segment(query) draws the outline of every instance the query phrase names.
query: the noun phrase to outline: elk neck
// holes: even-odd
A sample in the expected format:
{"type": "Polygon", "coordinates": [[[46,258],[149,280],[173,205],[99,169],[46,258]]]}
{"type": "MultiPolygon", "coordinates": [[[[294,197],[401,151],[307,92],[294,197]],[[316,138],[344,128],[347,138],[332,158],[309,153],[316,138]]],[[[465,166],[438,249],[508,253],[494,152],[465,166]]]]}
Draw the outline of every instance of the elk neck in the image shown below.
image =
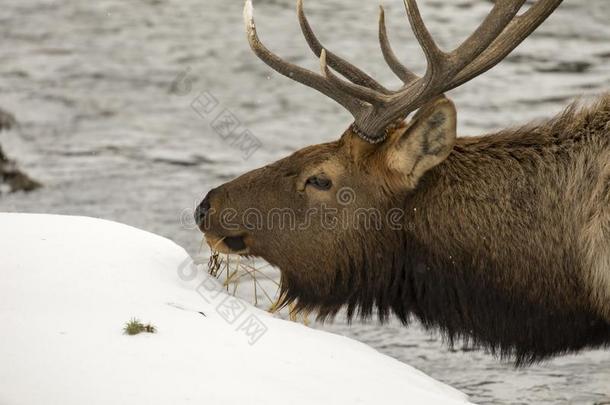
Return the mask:
{"type": "Polygon", "coordinates": [[[609,137],[604,128],[607,122],[609,97],[602,99],[603,108],[583,113],[572,111],[542,125],[475,138],[460,138],[453,152],[446,161],[426,174],[414,191],[402,197],[405,210],[405,231],[398,239],[400,256],[391,251],[393,258],[388,275],[379,279],[402,287],[377,286],[394,295],[381,301],[380,312],[387,306],[406,324],[412,314],[427,327],[438,327],[452,341],[460,338],[484,346],[501,355],[515,358],[518,363],[527,363],[560,353],[610,342],[610,325],[597,314],[588,298],[591,294],[586,284],[583,253],[579,246],[580,226],[585,223],[587,213],[573,208],[586,206],[586,199],[594,186],[595,164],[591,157],[608,152],[609,137]]]}

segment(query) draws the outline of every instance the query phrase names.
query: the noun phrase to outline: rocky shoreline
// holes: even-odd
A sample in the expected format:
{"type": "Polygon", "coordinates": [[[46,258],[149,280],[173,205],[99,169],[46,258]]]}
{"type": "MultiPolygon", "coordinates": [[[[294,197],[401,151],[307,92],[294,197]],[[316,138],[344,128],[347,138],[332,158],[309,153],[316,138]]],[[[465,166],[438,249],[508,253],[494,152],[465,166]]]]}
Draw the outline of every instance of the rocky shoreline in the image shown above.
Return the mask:
{"type": "MultiPolygon", "coordinates": [[[[25,191],[26,192],[34,190],[42,186],[40,183],[32,179],[26,174],[21,171],[14,160],[8,158],[0,145],[0,195],[7,192],[25,191]]],[[[13,115],[0,109],[0,132],[2,131],[9,130],[15,126],[17,122],[13,115]]]]}

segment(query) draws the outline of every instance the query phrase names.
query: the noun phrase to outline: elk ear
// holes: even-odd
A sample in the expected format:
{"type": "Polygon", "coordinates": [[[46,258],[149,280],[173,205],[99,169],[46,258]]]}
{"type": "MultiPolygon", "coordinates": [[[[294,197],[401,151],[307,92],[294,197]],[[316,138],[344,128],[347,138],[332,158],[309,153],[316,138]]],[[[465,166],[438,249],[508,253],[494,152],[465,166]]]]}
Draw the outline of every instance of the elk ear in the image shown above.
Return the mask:
{"type": "Polygon", "coordinates": [[[442,97],[421,108],[406,127],[399,130],[400,132],[393,136],[386,155],[389,168],[403,176],[407,186],[414,187],[425,172],[442,162],[449,156],[455,143],[456,135],[456,112],[454,104],[446,98],[442,97]]]}

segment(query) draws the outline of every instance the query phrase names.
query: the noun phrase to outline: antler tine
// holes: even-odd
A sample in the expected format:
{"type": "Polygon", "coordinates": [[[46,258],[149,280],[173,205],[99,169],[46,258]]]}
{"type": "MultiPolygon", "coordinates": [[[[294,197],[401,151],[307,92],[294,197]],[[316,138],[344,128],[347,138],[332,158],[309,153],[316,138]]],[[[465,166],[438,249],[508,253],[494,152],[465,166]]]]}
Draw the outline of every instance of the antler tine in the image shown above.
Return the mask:
{"type": "MultiPolygon", "coordinates": [[[[367,74],[349,62],[330,51],[326,50],[326,58],[328,65],[338,72],[353,83],[362,86],[375,90],[384,94],[390,94],[391,92],[367,74]]],[[[297,13],[302,32],[309,46],[316,56],[321,57],[322,50],[325,49],[318,39],[313,31],[304,11],[303,0],[297,0],[297,13]]]]}
{"type": "Polygon", "coordinates": [[[335,86],[342,89],[346,93],[360,100],[376,105],[383,104],[386,100],[383,94],[367,87],[347,82],[334,75],[328,67],[327,51],[322,48],[320,59],[321,70],[323,75],[335,86]]]}
{"type": "Polygon", "coordinates": [[[525,2],[525,0],[506,0],[502,1],[497,1],[492,9],[487,16],[474,32],[455,49],[450,55],[454,58],[454,62],[449,73],[452,76],[458,73],[489,47],[492,43],[504,30],[515,17],[525,2]]]}
{"type": "Polygon", "coordinates": [[[415,0],[404,0],[405,7],[413,30],[426,56],[428,63],[428,69],[426,73],[428,80],[437,83],[446,81],[458,73],[491,45],[491,44],[513,19],[526,0],[511,0],[497,1],[488,15],[472,34],[450,53],[444,52],[438,47],[424,23],[415,0]]]}
{"type": "MultiPolygon", "coordinates": [[[[486,18],[479,26],[460,46],[450,53],[443,52],[436,44],[424,23],[415,0],[404,0],[405,7],[413,30],[425,53],[428,61],[428,69],[433,68],[428,74],[442,75],[434,79],[436,82],[456,74],[475,58],[485,50],[513,19],[526,0],[506,1],[498,1],[486,18]]],[[[388,40],[385,19],[384,9],[380,6],[379,34],[382,51],[387,62],[395,73],[407,84],[420,78],[400,63],[392,50],[388,40]]],[[[432,76],[427,79],[432,80],[432,76]]]]}
{"type": "Polygon", "coordinates": [[[404,66],[399,60],[392,49],[388,38],[385,20],[385,12],[383,6],[380,5],[379,24],[379,40],[382,53],[386,62],[392,71],[402,80],[405,85],[418,79],[419,79],[419,76],[404,66]]]}
{"type": "Polygon", "coordinates": [[[424,79],[434,77],[437,70],[442,67],[447,59],[445,53],[440,50],[424,23],[415,0],[403,0],[410,24],[418,42],[420,45],[425,55],[428,66],[424,79]]]}
{"type": "MultiPolygon", "coordinates": [[[[428,64],[428,80],[437,82],[452,76],[461,70],[478,55],[483,52],[511,21],[526,0],[506,1],[498,1],[486,18],[479,26],[460,46],[450,53],[443,52],[437,45],[424,23],[415,0],[403,0],[410,24],[426,56],[428,64]]],[[[380,7],[379,35],[382,51],[387,62],[395,73],[407,84],[420,78],[399,62],[392,50],[387,37],[384,8],[380,7]]]]}
{"type": "Polygon", "coordinates": [[[483,53],[459,73],[450,84],[451,88],[455,88],[490,69],[497,64],[507,56],[545,20],[562,2],[562,0],[539,0],[520,16],[515,17],[511,23],[506,28],[492,43],[483,53]]]}
{"type": "Polygon", "coordinates": [[[386,126],[406,116],[429,100],[442,94],[473,78],[498,63],[532,32],[563,0],[540,0],[520,17],[516,16],[526,0],[498,0],[489,14],[474,32],[454,50],[449,53],[443,52],[437,45],[424,23],[415,0],[404,0],[410,24],[426,57],[428,66],[424,77],[416,79],[400,90],[392,94],[387,102],[373,114],[369,114],[366,119],[356,120],[356,125],[360,131],[372,138],[381,137],[386,126]]]}
{"type": "Polygon", "coordinates": [[[246,0],[244,10],[244,20],[246,27],[247,35],[250,46],[254,53],[264,62],[279,73],[303,84],[319,91],[343,106],[355,116],[362,107],[360,102],[348,94],[338,90],[331,82],[324,77],[308,70],[286,61],[282,59],[267,49],[261,42],[258,36],[253,16],[253,8],[251,0],[246,0]]]}

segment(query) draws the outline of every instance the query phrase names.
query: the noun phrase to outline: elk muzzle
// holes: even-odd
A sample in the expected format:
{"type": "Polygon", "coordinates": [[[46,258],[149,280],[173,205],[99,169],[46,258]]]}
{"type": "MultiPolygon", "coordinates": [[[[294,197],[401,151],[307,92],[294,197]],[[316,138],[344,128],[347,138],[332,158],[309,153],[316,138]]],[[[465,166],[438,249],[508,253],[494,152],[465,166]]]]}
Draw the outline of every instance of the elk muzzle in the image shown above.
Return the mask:
{"type": "Polygon", "coordinates": [[[248,253],[248,247],[245,241],[245,233],[240,233],[223,226],[222,221],[217,220],[221,216],[221,211],[218,206],[219,204],[217,195],[219,194],[218,189],[212,189],[204,198],[194,212],[194,218],[197,225],[204,234],[206,241],[212,250],[222,253],[233,254],[244,254],[248,253]]]}

